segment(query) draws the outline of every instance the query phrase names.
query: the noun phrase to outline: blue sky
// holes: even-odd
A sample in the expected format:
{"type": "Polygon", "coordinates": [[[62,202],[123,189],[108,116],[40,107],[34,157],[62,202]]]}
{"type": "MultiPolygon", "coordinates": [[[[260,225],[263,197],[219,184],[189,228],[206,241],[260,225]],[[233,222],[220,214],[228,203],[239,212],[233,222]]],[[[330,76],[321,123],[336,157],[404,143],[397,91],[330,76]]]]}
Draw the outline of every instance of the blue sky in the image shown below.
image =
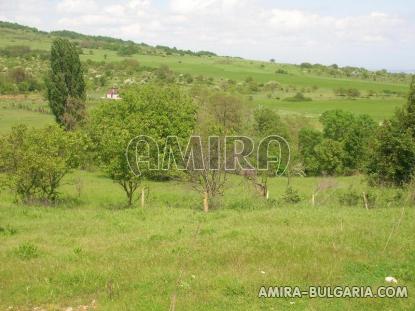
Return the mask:
{"type": "Polygon", "coordinates": [[[315,1],[297,0],[286,1],[252,0],[128,0],[121,1],[111,0],[18,0],[10,1],[0,0],[0,20],[13,21],[37,27],[43,30],[67,29],[89,34],[106,35],[152,44],[160,44],[195,50],[209,50],[222,55],[240,56],[246,58],[267,60],[274,57],[278,62],[299,63],[306,61],[316,63],[362,66],[373,69],[408,70],[415,70],[415,18],[415,2],[407,0],[388,0],[340,1],[319,0],[315,1]]]}

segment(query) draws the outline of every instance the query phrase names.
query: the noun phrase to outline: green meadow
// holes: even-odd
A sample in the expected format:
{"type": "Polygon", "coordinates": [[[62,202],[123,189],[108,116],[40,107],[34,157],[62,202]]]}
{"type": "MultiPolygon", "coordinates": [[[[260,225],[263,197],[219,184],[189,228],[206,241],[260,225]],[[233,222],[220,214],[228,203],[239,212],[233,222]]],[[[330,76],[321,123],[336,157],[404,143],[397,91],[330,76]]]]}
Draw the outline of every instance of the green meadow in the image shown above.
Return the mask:
{"type": "MultiPolygon", "coordinates": [[[[13,203],[13,197],[2,192],[0,207],[0,277],[0,309],[33,310],[37,307],[48,310],[81,310],[82,306],[95,307],[99,310],[167,310],[174,298],[177,310],[334,310],[355,309],[366,310],[393,309],[410,310],[415,307],[415,301],[411,293],[415,290],[413,233],[415,229],[415,210],[407,207],[399,228],[389,236],[402,212],[401,206],[380,203],[375,209],[341,206],[328,196],[323,198],[313,208],[309,203],[312,189],[321,181],[315,178],[295,178],[292,182],[306,200],[296,206],[276,202],[265,205],[254,194],[249,184],[236,178],[229,183],[224,207],[207,214],[201,213],[199,196],[185,183],[149,183],[149,198],[145,208],[121,209],[120,204],[123,200],[121,189],[97,173],[80,172],[68,178],[62,190],[65,194],[62,204],[54,207],[26,206],[13,203]],[[410,294],[409,299],[310,299],[306,297],[293,299],[258,299],[260,286],[281,286],[344,285],[385,286],[384,277],[394,275],[400,284],[407,286],[410,294]],[[241,196],[240,187],[246,189],[241,196]]],[[[271,198],[278,200],[286,183],[286,179],[274,179],[270,188],[271,198]]],[[[363,182],[358,178],[340,178],[336,182],[339,189],[363,182]]]]}

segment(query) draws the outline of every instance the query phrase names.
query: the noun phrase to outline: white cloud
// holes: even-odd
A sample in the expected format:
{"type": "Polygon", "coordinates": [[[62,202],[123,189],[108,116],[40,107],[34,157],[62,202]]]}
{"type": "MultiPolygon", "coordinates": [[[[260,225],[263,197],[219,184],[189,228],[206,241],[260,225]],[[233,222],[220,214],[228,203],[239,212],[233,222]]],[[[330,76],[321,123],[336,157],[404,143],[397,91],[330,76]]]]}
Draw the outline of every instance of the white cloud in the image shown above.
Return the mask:
{"type": "Polygon", "coordinates": [[[134,24],[127,25],[125,26],[121,26],[120,31],[121,29],[121,34],[122,34],[126,37],[136,37],[141,34],[142,28],[140,24],[136,23],[134,24]]]}
{"type": "Polygon", "coordinates": [[[58,12],[65,13],[65,14],[70,13],[80,14],[85,13],[91,13],[96,10],[97,10],[97,4],[92,0],[63,0],[57,4],[57,8],[58,12]]]}
{"type": "Polygon", "coordinates": [[[104,8],[104,12],[111,15],[116,16],[120,18],[122,18],[124,17],[126,13],[126,9],[124,6],[117,4],[115,5],[111,5],[107,7],[104,8]]]}

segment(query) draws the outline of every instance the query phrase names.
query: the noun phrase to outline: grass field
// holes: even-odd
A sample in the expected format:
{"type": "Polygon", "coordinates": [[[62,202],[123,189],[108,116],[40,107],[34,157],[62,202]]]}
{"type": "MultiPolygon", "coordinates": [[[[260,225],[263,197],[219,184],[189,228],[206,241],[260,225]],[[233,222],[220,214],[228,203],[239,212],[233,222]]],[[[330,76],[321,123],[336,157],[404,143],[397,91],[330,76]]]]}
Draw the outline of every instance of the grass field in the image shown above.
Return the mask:
{"type": "MultiPolygon", "coordinates": [[[[198,75],[202,74],[208,77],[219,79],[232,79],[237,81],[241,81],[251,77],[261,83],[265,83],[274,79],[284,85],[294,85],[300,87],[310,87],[317,86],[323,89],[332,89],[341,87],[346,88],[355,88],[367,91],[369,90],[378,91],[388,90],[398,92],[407,92],[409,86],[401,84],[349,79],[337,79],[310,75],[302,72],[290,65],[265,63],[264,62],[243,60],[234,58],[212,57],[178,56],[136,55],[127,58],[137,60],[141,64],[152,67],[158,67],[163,64],[180,73],[188,73],[194,75],[198,75]],[[290,74],[276,74],[275,71],[280,68],[288,69],[290,74]],[[262,69],[261,64],[265,65],[262,69]]],[[[85,60],[89,59],[97,61],[104,61],[104,55],[107,55],[107,61],[120,61],[125,59],[112,51],[102,50],[94,50],[93,55],[86,54],[81,56],[81,59],[85,60]]]]}
{"type": "Polygon", "coordinates": [[[404,99],[387,99],[381,100],[371,99],[349,100],[314,100],[310,102],[288,102],[280,100],[279,101],[267,99],[258,99],[255,103],[277,110],[280,114],[294,113],[311,117],[317,117],[327,110],[339,109],[351,112],[355,114],[367,114],[377,121],[382,121],[386,118],[391,117],[394,113],[396,109],[404,104],[404,99]]]}
{"type": "MultiPolygon", "coordinates": [[[[56,310],[95,304],[99,310],[167,310],[174,294],[177,310],[352,310],[412,310],[415,306],[415,300],[412,295],[407,299],[258,299],[258,291],[261,286],[298,285],[304,287],[311,285],[365,285],[375,287],[385,285],[384,278],[391,275],[397,278],[400,285],[408,286],[410,294],[415,290],[415,247],[413,233],[415,229],[415,209],[408,208],[399,227],[384,250],[389,235],[401,213],[401,208],[381,206],[373,210],[367,210],[362,207],[344,207],[326,204],[312,208],[307,202],[296,205],[279,204],[252,208],[260,198],[248,197],[249,187],[240,180],[233,179],[225,201],[238,203],[205,215],[200,212],[200,199],[185,183],[151,183],[147,208],[118,209],[123,199],[120,189],[100,175],[82,172],[69,177],[63,190],[66,195],[65,203],[57,207],[34,207],[15,205],[8,193],[3,193],[0,205],[0,280],[0,309],[25,310],[37,307],[56,310]],[[80,176],[83,186],[79,198],[73,184],[80,176]],[[247,187],[242,198],[236,187],[247,187]]],[[[307,198],[317,179],[294,179],[293,184],[307,198]]],[[[286,184],[284,179],[272,180],[271,196],[277,198],[286,184]]],[[[338,179],[338,188],[360,182],[357,177],[338,179]]]]}
{"type": "Polygon", "coordinates": [[[29,126],[37,127],[41,127],[45,126],[54,122],[52,115],[41,114],[37,112],[27,111],[15,109],[0,109],[0,133],[4,133],[10,130],[11,127],[21,124],[25,124],[29,126]]]}

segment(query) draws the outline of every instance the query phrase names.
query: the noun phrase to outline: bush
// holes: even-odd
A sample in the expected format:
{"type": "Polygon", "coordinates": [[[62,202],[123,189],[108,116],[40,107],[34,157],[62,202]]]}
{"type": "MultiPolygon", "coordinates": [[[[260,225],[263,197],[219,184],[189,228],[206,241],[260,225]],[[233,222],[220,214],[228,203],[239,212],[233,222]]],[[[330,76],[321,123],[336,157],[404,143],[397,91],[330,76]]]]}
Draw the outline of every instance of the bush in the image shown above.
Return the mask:
{"type": "Polygon", "coordinates": [[[283,69],[278,69],[274,72],[277,74],[288,74],[288,71],[287,71],[283,69]]]}
{"type": "Polygon", "coordinates": [[[52,202],[58,198],[58,188],[63,177],[79,164],[80,160],[80,152],[82,145],[79,135],[72,133],[68,133],[57,126],[51,126],[44,129],[29,129],[25,126],[20,126],[12,129],[11,133],[1,138],[0,139],[0,171],[4,172],[6,179],[5,183],[16,195],[20,199],[26,202],[36,200],[52,202]]]}
{"type": "Polygon", "coordinates": [[[301,198],[297,190],[296,190],[289,186],[286,190],[282,198],[283,202],[290,204],[295,204],[300,202],[301,200],[301,198]]]}
{"type": "Polygon", "coordinates": [[[296,102],[301,102],[312,101],[312,98],[306,97],[300,92],[298,92],[295,96],[291,97],[288,97],[284,99],[285,101],[296,102]]]}
{"type": "Polygon", "coordinates": [[[359,202],[361,202],[362,198],[354,189],[350,188],[347,191],[343,192],[341,192],[338,196],[339,202],[341,205],[350,206],[354,206],[358,205],[359,202]]]}
{"type": "Polygon", "coordinates": [[[118,55],[123,56],[131,56],[131,55],[139,53],[140,51],[139,47],[138,47],[134,45],[124,45],[120,47],[118,51],[118,55]]]}

